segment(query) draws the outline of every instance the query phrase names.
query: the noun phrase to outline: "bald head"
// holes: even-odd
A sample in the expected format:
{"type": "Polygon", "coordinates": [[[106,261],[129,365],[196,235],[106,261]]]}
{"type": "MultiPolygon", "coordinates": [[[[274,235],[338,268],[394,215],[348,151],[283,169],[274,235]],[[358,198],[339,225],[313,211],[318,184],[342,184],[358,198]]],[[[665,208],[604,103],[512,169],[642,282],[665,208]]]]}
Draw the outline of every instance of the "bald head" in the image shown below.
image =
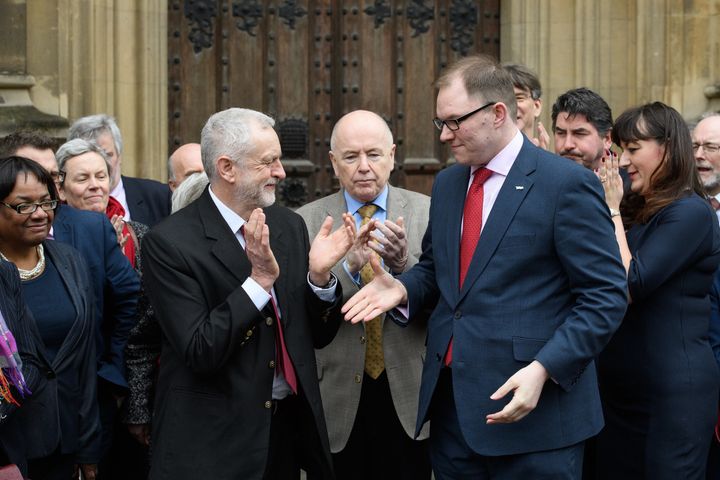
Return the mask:
{"type": "Polygon", "coordinates": [[[181,146],[171,155],[168,161],[168,185],[173,192],[190,174],[204,171],[201,156],[201,146],[197,143],[189,143],[181,146]]]}
{"type": "Polygon", "coordinates": [[[386,122],[378,115],[372,112],[363,110],[358,110],[349,113],[342,117],[336,124],[332,132],[330,157],[334,171],[341,185],[352,197],[361,202],[371,202],[381,193],[387,184],[391,172],[394,166],[395,145],[393,143],[392,134],[386,122]]]}
{"type": "Polygon", "coordinates": [[[346,114],[338,120],[333,129],[331,136],[331,151],[335,150],[337,145],[338,135],[344,135],[351,134],[357,126],[364,126],[367,128],[377,129],[383,132],[387,146],[391,146],[393,143],[392,133],[385,120],[377,114],[373,112],[365,110],[356,110],[346,114]]]}

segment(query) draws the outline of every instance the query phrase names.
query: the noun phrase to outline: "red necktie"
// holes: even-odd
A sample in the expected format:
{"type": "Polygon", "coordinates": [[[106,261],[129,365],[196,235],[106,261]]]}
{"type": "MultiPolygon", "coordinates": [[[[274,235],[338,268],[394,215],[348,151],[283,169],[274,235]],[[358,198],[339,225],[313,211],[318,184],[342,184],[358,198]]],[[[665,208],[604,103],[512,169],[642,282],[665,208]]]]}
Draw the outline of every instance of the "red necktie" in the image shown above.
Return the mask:
{"type": "Polygon", "coordinates": [[[709,201],[714,210],[716,211],[720,210],[720,203],[715,197],[711,197],[710,196],[709,201]]]}
{"type": "Polygon", "coordinates": [[[271,297],[271,301],[276,318],[277,332],[277,339],[276,350],[280,350],[276,354],[278,358],[279,368],[284,377],[294,394],[297,394],[297,380],[291,360],[285,344],[283,331],[278,310],[274,298],[271,297]]]}
{"type": "MultiPolygon", "coordinates": [[[[480,234],[482,227],[483,199],[484,193],[483,185],[493,172],[483,166],[475,172],[474,177],[467,194],[463,214],[463,228],[460,249],[460,261],[459,288],[462,289],[463,283],[467,274],[480,234]]],[[[446,366],[450,366],[452,359],[452,353],[453,339],[451,338],[445,355],[444,362],[446,366]]]]}
{"type": "MultiPolygon", "coordinates": [[[[289,353],[288,353],[284,339],[283,331],[278,310],[277,305],[271,294],[271,302],[276,321],[275,322],[277,327],[276,350],[276,356],[279,370],[283,375],[294,394],[297,394],[297,380],[289,353]]],[[[240,229],[240,230],[244,237],[244,224],[240,229]]]]}

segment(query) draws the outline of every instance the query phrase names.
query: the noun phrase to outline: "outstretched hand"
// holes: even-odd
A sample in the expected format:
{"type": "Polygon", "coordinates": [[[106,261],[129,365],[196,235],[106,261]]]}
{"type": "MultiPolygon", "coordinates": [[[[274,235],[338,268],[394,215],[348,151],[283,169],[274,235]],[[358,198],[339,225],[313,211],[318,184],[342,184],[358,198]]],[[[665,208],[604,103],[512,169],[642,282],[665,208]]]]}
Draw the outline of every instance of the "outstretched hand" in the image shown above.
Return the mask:
{"type": "Polygon", "coordinates": [[[327,216],[311,245],[309,256],[309,267],[310,281],[315,285],[321,286],[327,284],[330,280],[330,271],[334,265],[342,259],[353,245],[355,226],[355,221],[351,214],[343,213],[343,224],[331,233],[333,222],[332,216],[327,216]]]}
{"type": "Polygon", "coordinates": [[[550,375],[540,362],[534,361],[527,366],[519,370],[513,375],[495,392],[491,396],[491,400],[499,400],[505,397],[508,393],[513,392],[513,399],[500,411],[486,416],[486,424],[512,423],[519,421],[531,412],[537,406],[543,387],[550,375]]]}
{"type": "Polygon", "coordinates": [[[375,255],[370,255],[370,261],[374,274],[374,279],[355,294],[343,306],[341,311],[345,316],[345,320],[357,323],[362,321],[367,322],[400,304],[407,302],[407,292],[404,285],[383,269],[379,260],[375,255]]]}

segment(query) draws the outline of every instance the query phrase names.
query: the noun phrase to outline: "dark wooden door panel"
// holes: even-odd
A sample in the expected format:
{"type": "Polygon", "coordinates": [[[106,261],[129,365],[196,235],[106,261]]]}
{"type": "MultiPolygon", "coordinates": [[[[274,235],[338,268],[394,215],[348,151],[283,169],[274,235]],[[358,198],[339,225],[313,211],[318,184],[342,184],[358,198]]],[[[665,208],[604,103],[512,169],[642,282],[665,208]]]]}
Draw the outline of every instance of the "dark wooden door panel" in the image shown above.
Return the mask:
{"type": "Polygon", "coordinates": [[[360,108],[375,111],[388,121],[397,144],[394,184],[429,194],[435,174],[451,160],[431,122],[435,108],[434,80],[442,68],[455,59],[474,52],[499,53],[499,0],[353,0],[294,0],[272,1],[246,0],[169,0],[169,85],[170,151],[181,144],[199,140],[201,128],[212,113],[230,107],[244,107],[263,111],[274,117],[284,153],[283,163],[289,176],[281,187],[280,201],[294,207],[336,191],[337,186],[328,157],[332,126],[344,113],[360,108]]]}

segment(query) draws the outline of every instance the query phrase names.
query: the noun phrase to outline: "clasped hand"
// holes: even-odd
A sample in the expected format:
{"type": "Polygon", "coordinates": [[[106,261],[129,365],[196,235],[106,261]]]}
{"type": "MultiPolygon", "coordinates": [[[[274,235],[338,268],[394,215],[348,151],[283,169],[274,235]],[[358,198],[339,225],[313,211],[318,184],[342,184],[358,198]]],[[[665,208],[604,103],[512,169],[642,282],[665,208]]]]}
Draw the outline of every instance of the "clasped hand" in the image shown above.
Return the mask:
{"type": "Polygon", "coordinates": [[[370,221],[357,232],[353,224],[354,241],[346,256],[348,268],[352,274],[357,273],[370,259],[372,251],[376,253],[382,258],[384,263],[391,271],[399,273],[405,270],[408,258],[408,250],[407,239],[403,217],[399,217],[395,223],[388,219],[384,223],[377,220],[370,221]]]}
{"type": "MultiPolygon", "coordinates": [[[[327,284],[330,279],[330,270],[344,256],[351,246],[353,241],[353,232],[349,224],[355,220],[348,214],[343,214],[343,225],[331,233],[333,221],[331,215],[326,218],[312,243],[309,254],[309,268],[310,280],[313,284],[321,286],[327,284]]],[[[262,209],[258,208],[252,212],[248,221],[245,225],[244,234],[246,245],[246,254],[252,266],[251,277],[265,290],[269,292],[280,273],[278,264],[270,246],[269,228],[265,222],[265,215],[262,209]]]]}

